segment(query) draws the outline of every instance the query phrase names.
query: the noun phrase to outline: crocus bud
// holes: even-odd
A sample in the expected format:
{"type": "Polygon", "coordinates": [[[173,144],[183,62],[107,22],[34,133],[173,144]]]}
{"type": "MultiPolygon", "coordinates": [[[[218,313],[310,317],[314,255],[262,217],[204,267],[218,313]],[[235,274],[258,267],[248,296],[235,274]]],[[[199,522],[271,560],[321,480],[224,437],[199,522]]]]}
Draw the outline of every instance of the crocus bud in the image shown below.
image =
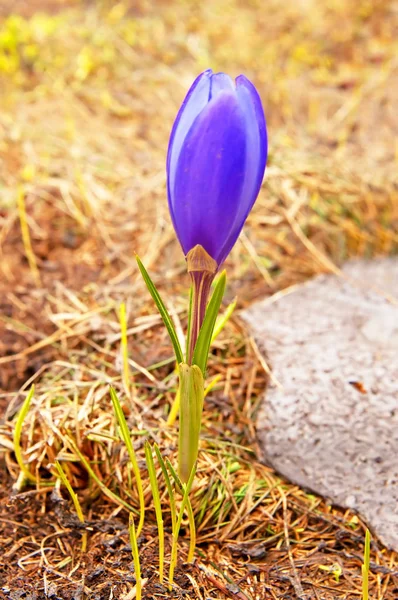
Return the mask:
{"type": "Polygon", "coordinates": [[[229,76],[222,73],[214,74],[208,69],[196,79],[183,102],[173,127],[169,144],[167,162],[169,208],[176,233],[186,256],[195,246],[200,245],[219,266],[230,252],[258,195],[265,169],[267,154],[267,139],[265,118],[260,98],[254,86],[245,76],[240,75],[234,83],[229,76]]]}

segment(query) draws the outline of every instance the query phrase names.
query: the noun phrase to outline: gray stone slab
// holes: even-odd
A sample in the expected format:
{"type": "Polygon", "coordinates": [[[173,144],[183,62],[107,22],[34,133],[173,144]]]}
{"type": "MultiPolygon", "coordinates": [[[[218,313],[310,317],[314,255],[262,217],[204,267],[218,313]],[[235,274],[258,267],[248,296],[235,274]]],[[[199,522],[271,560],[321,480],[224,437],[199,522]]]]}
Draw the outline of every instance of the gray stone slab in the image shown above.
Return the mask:
{"type": "Polygon", "coordinates": [[[372,262],[356,261],[348,263],[343,269],[344,277],[329,275],[320,276],[284,295],[257,303],[242,313],[277,380],[270,382],[258,417],[257,430],[264,452],[265,461],[290,480],[328,498],[335,504],[357,510],[384,544],[398,551],[398,299],[398,270],[398,259],[381,259],[372,262]]]}

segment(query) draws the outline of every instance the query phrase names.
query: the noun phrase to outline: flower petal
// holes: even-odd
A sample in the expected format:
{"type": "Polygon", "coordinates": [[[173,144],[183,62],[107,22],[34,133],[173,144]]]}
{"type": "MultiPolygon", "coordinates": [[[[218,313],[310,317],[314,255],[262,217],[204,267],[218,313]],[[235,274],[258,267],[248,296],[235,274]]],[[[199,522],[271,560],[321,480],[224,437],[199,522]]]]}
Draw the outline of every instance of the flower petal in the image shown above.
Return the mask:
{"type": "Polygon", "coordinates": [[[228,238],[238,212],[245,178],[246,144],[245,121],[235,92],[221,90],[214,99],[208,103],[194,122],[182,145],[176,168],[175,176],[169,187],[169,198],[170,210],[176,231],[185,254],[197,244],[201,244],[210,255],[219,263],[220,253],[228,238]]]}
{"type": "Polygon", "coordinates": [[[186,96],[178,113],[172,129],[168,148],[167,163],[167,171],[170,185],[174,187],[174,179],[176,166],[181,148],[185,138],[195,119],[209,101],[212,70],[208,69],[198,76],[192,85],[186,96]]]}
{"type": "Polygon", "coordinates": [[[211,76],[210,94],[210,99],[216,98],[218,94],[222,91],[226,91],[235,92],[235,85],[230,76],[226,74],[222,73],[218,73],[211,76]]]}
{"type": "Polygon", "coordinates": [[[225,245],[220,254],[222,262],[226,258],[236,241],[251,209],[258,195],[263,179],[267,156],[267,137],[265,117],[260,97],[254,85],[244,76],[240,75],[236,80],[236,94],[245,119],[245,128],[247,139],[247,145],[246,160],[244,170],[245,174],[241,197],[241,202],[228,238],[225,245]]]}

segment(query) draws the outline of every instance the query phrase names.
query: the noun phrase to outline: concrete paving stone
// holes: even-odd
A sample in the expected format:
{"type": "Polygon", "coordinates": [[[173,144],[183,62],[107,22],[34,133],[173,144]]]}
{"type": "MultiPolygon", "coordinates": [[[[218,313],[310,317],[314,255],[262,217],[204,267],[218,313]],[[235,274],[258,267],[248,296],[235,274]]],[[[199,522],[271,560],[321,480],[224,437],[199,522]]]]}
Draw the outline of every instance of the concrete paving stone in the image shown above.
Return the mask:
{"type": "Polygon", "coordinates": [[[368,262],[360,260],[347,263],[343,269],[343,276],[322,275],[274,299],[266,299],[253,305],[241,314],[248,324],[278,383],[271,380],[258,415],[257,430],[264,453],[264,460],[288,479],[331,500],[335,504],[357,510],[385,545],[398,551],[398,259],[386,258],[368,262]]]}

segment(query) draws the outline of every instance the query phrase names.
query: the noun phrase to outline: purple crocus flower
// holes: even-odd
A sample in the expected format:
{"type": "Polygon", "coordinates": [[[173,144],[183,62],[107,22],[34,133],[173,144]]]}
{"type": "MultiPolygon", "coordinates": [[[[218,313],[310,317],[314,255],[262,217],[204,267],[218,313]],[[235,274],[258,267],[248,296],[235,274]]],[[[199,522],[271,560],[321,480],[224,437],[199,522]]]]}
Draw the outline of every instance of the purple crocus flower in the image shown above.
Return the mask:
{"type": "Polygon", "coordinates": [[[260,98],[254,85],[242,74],[234,81],[224,73],[213,74],[211,70],[206,70],[193,83],[179,111],[171,133],[167,157],[168,197],[170,211],[175,230],[185,255],[197,245],[202,246],[219,267],[231,250],[258,195],[264,174],[267,155],[267,138],[265,118],[260,98]]]}

